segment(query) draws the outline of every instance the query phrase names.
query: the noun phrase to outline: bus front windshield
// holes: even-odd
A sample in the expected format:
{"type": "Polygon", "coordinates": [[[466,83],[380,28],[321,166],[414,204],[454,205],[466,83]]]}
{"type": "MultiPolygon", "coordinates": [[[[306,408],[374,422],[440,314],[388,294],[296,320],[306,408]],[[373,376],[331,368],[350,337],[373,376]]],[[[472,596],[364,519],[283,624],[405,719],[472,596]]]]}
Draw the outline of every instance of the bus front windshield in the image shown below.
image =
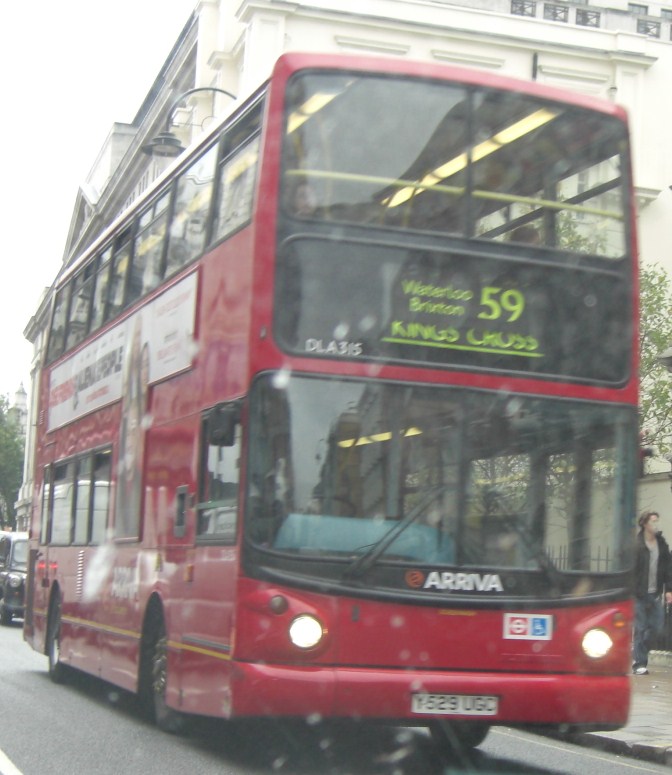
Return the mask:
{"type": "Polygon", "coordinates": [[[505,393],[491,394],[470,390],[276,375],[260,378],[252,390],[246,538],[263,564],[269,557],[276,567],[344,580],[365,576],[371,569],[413,564],[452,568],[470,566],[551,573],[557,578],[579,572],[594,578],[622,572],[629,564],[627,527],[633,506],[628,480],[633,461],[634,418],[631,410],[564,400],[535,398],[505,393]]]}
{"type": "Polygon", "coordinates": [[[625,124],[613,116],[515,92],[397,76],[308,72],[295,75],[287,89],[283,176],[283,211],[288,217],[318,219],[418,231],[450,233],[461,236],[535,244],[617,260],[627,254],[628,148],[625,124]]]}

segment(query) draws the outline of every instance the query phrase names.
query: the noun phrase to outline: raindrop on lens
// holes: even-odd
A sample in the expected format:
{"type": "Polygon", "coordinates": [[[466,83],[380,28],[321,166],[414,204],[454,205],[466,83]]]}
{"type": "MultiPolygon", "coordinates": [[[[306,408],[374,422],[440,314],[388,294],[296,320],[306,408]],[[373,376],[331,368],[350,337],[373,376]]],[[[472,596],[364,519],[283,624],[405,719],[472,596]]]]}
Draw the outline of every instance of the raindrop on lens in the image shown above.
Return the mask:
{"type": "Polygon", "coordinates": [[[349,331],[349,327],[347,323],[343,322],[339,324],[334,328],[334,339],[339,340],[345,339],[347,336],[349,331]]]}

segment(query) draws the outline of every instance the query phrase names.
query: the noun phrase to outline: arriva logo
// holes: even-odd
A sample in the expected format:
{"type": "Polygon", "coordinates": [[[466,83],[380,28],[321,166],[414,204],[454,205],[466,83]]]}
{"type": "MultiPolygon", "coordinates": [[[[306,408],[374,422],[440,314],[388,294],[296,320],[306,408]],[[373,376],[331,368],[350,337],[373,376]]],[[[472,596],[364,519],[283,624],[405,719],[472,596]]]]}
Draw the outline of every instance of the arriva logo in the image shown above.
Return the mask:
{"type": "Polygon", "coordinates": [[[430,589],[456,591],[503,592],[503,586],[499,574],[460,573],[432,571],[426,575],[417,570],[407,571],[405,576],[406,582],[409,587],[417,589],[430,589]]]}

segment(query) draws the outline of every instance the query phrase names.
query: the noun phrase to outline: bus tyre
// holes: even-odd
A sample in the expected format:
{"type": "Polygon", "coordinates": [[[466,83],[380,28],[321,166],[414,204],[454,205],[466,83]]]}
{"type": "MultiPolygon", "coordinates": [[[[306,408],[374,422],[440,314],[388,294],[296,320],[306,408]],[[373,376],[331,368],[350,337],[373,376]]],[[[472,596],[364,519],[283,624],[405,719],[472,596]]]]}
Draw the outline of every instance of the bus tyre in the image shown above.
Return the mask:
{"type": "Polygon", "coordinates": [[[485,739],[489,731],[489,726],[486,724],[470,722],[455,722],[435,721],[429,727],[431,736],[436,747],[443,759],[454,760],[457,754],[468,752],[482,743],[485,739]]]}
{"type": "Polygon", "coordinates": [[[158,728],[165,732],[172,734],[182,734],[187,727],[185,715],[169,707],[165,700],[168,675],[168,641],[164,625],[162,621],[158,626],[153,644],[150,667],[151,673],[151,694],[153,701],[153,710],[155,722],[158,728]]]}
{"type": "Polygon", "coordinates": [[[61,615],[61,601],[60,596],[57,592],[53,597],[49,615],[46,642],[46,652],[48,659],[48,670],[51,680],[55,683],[59,684],[64,682],[66,677],[66,666],[61,662],[60,655],[61,615]]]}

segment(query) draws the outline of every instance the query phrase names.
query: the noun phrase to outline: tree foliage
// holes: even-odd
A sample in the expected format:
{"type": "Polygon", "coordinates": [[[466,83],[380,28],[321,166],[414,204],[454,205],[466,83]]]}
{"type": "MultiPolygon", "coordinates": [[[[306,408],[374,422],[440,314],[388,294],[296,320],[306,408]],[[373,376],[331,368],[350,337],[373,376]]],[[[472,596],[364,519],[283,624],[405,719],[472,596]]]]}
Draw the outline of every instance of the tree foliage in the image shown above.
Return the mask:
{"type": "Polygon", "coordinates": [[[22,439],[19,428],[11,416],[7,399],[0,396],[0,528],[16,528],[15,504],[22,481],[24,452],[22,439]]]}
{"type": "Polygon", "coordinates": [[[644,445],[657,447],[661,455],[669,454],[672,449],[672,378],[665,368],[657,360],[664,351],[672,347],[672,284],[666,271],[658,263],[642,268],[640,276],[640,326],[639,331],[640,423],[644,445]]]}

